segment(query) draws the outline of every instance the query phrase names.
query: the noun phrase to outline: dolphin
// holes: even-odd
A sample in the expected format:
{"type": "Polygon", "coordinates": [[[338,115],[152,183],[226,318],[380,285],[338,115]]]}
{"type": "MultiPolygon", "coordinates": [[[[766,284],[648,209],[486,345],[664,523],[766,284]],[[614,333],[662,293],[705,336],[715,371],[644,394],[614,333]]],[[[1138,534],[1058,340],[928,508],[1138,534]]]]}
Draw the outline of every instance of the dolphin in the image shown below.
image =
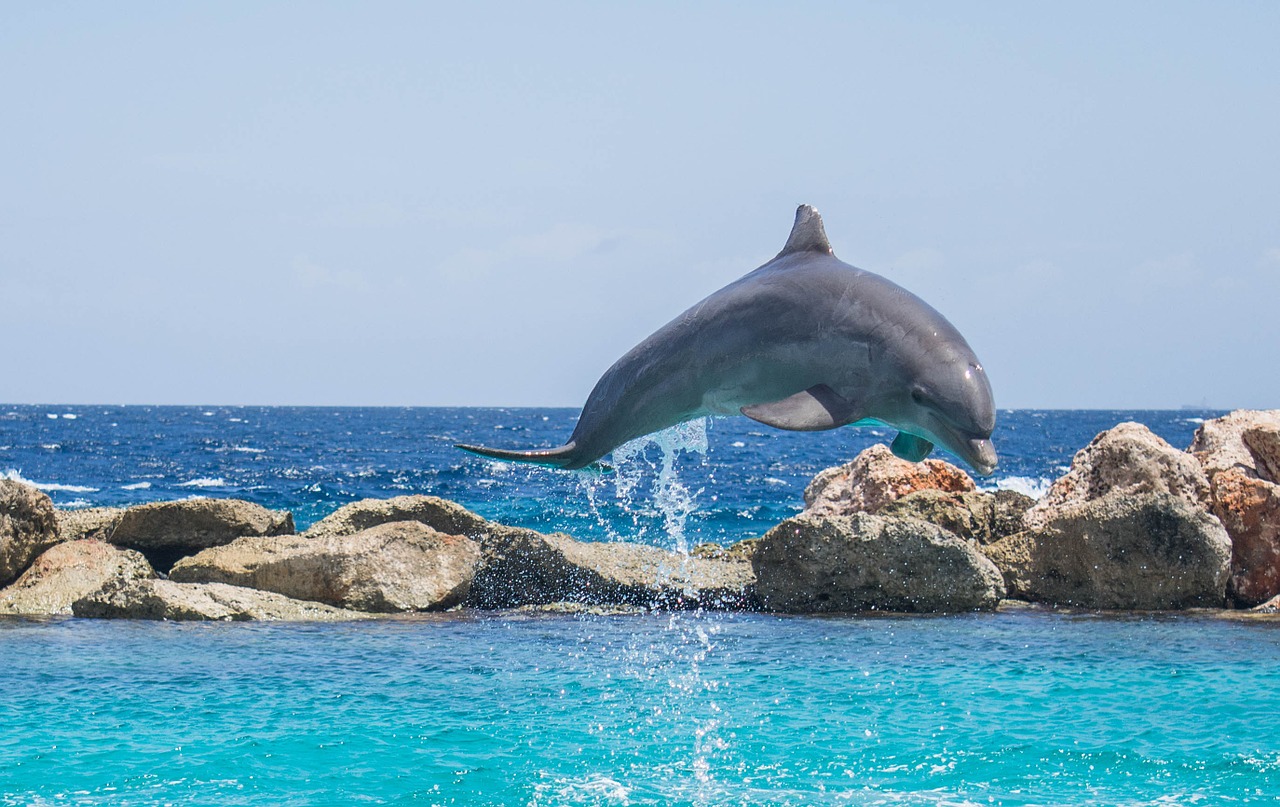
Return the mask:
{"type": "Polygon", "coordinates": [[[926,302],[886,279],[836,259],[820,216],[813,206],[800,205],[786,245],[775,258],[699,302],[625,354],[599,379],[589,396],[568,443],[551,449],[512,450],[466,445],[456,447],[485,457],[571,469],[589,467],[623,443],[698,417],[740,414],[775,428],[816,432],[846,425],[884,424],[899,431],[890,448],[899,458],[919,462],[940,444],[984,476],[996,469],[997,455],[990,439],[996,420],[990,381],[976,355],[956,328],[926,302]]]}

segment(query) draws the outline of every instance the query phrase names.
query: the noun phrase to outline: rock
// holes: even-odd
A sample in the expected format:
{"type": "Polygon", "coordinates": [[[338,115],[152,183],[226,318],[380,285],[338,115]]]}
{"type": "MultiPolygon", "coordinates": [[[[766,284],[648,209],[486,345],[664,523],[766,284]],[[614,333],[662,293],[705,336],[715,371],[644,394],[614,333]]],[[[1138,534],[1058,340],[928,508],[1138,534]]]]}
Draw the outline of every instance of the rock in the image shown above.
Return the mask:
{"type": "Polygon", "coordinates": [[[588,605],[623,605],[641,607],[753,607],[751,564],[742,560],[687,557],[654,547],[612,542],[580,542],[564,534],[545,535],[531,530],[493,523],[453,502],[429,496],[405,496],[384,500],[369,499],[347,505],[309,529],[306,536],[342,534],[391,519],[414,520],[442,532],[464,535],[481,544],[481,562],[464,605],[483,608],[508,608],[566,602],[588,605]]]}
{"type": "Polygon", "coordinates": [[[360,611],[385,612],[444,610],[460,603],[469,592],[480,556],[479,546],[469,538],[444,534],[412,520],[382,524],[351,535],[251,537],[202,551],[175,564],[169,576],[176,582],[222,583],[278,593],[291,598],[319,602],[360,611]]]}
{"type": "Polygon", "coordinates": [[[651,608],[752,608],[754,576],[750,562],[739,560],[720,560],[681,555],[655,547],[621,542],[581,542],[562,534],[546,535],[530,530],[492,525],[483,541],[484,561],[476,576],[467,605],[485,608],[504,608],[565,602],[593,605],[630,605],[651,608]]]}
{"type": "Polygon", "coordinates": [[[1182,499],[1195,507],[1208,508],[1210,496],[1208,480],[1198,463],[1184,452],[1177,450],[1141,424],[1129,422],[1120,424],[1099,434],[1075,456],[1068,472],[1053,483],[1048,492],[1027,511],[1025,518],[1028,529],[1041,527],[1053,519],[1058,509],[1091,500],[1100,499],[1112,493],[1135,496],[1157,493],[1168,494],[1182,499]]]}
{"type": "Polygon", "coordinates": [[[1280,595],[1280,486],[1260,478],[1250,477],[1244,468],[1235,467],[1216,473],[1213,479],[1213,511],[1225,528],[1232,542],[1232,555],[1228,595],[1237,606],[1253,606],[1280,595]]]}
{"type": "Polygon", "coordinates": [[[260,591],[218,583],[198,584],[180,583],[169,580],[134,580],[121,586],[109,586],[74,603],[72,609],[76,617],[141,619],[182,621],[203,620],[242,621],[249,620],[321,621],[341,621],[367,618],[366,614],[340,609],[314,602],[295,600],[276,593],[260,591]]]}
{"type": "Polygon", "coordinates": [[[109,537],[112,544],[141,551],[158,571],[167,572],[177,560],[208,548],[227,544],[241,537],[286,535],[294,532],[292,516],[289,512],[273,511],[253,503],[232,499],[192,499],[148,504],[127,508],[109,537]]]}
{"type": "Polygon", "coordinates": [[[751,538],[742,540],[728,546],[712,543],[701,544],[693,548],[689,554],[693,557],[714,560],[741,561],[751,563],[759,546],[760,538],[751,538]]]}
{"type": "Polygon", "coordinates": [[[1223,417],[1206,421],[1197,428],[1189,450],[1199,462],[1210,479],[1220,472],[1234,468],[1243,471],[1247,477],[1265,479],[1272,482],[1280,482],[1280,478],[1274,474],[1274,455],[1263,448],[1268,457],[1260,468],[1254,450],[1245,442],[1244,433],[1248,431],[1256,432],[1253,441],[1265,446],[1273,444],[1268,434],[1280,434],[1280,410],[1237,410],[1223,417]]]}
{"type": "Polygon", "coordinates": [[[1260,605],[1258,605],[1249,610],[1253,612],[1263,614],[1280,614],[1280,596],[1277,596],[1260,605]]]}
{"type": "Polygon", "coordinates": [[[105,541],[109,539],[125,510],[121,508],[105,507],[74,510],[57,510],[56,514],[61,541],[89,539],[105,541]]]}
{"type": "Polygon", "coordinates": [[[1166,492],[1137,495],[1119,491],[1102,498],[1055,507],[1044,525],[981,547],[1003,573],[1010,596],[1050,604],[1102,609],[1159,610],[1222,606],[1232,545],[1219,521],[1201,507],[1166,492]]]}
{"type": "Polygon", "coordinates": [[[1256,472],[1259,478],[1274,483],[1280,484],[1280,427],[1252,427],[1243,431],[1241,435],[1243,441],[1254,459],[1256,472]]]}
{"type": "Polygon", "coordinates": [[[990,543],[1021,531],[1024,527],[1025,513],[1035,502],[1029,497],[1011,490],[954,492],[931,489],[914,492],[887,504],[878,511],[878,515],[919,519],[943,528],[963,539],[983,544],[990,543]]]}
{"type": "Polygon", "coordinates": [[[995,566],[963,540],[937,526],[919,520],[858,513],[850,516],[820,516],[805,514],[784,521],[763,537],[754,561],[757,593],[765,609],[792,613],[883,611],[906,612],[957,612],[994,609],[1005,595],[1005,586],[995,566]]]}
{"type": "Polygon", "coordinates": [[[16,481],[0,478],[0,586],[6,585],[14,580],[41,554],[59,541],[56,513],[52,503],[47,495],[33,487],[16,481]]]}
{"type": "Polygon", "coordinates": [[[51,615],[71,615],[73,602],[112,584],[155,577],[155,571],[140,553],[118,548],[99,540],[75,540],[56,544],[39,556],[14,584],[0,591],[0,614],[51,615]]]}
{"type": "Polygon", "coordinates": [[[974,482],[962,469],[940,460],[927,459],[917,464],[897,458],[885,445],[877,444],[863,451],[852,461],[842,466],[826,469],[815,476],[804,492],[805,513],[816,515],[849,515],[860,512],[875,513],[888,503],[918,490],[935,489],[950,492],[963,492],[976,490],[974,482]]]}
{"type": "Polygon", "coordinates": [[[489,530],[490,522],[456,503],[433,496],[413,495],[395,497],[388,499],[366,499],[348,504],[311,526],[305,533],[308,537],[319,537],[354,534],[380,524],[403,521],[416,521],[448,535],[460,535],[476,538],[489,530]]]}

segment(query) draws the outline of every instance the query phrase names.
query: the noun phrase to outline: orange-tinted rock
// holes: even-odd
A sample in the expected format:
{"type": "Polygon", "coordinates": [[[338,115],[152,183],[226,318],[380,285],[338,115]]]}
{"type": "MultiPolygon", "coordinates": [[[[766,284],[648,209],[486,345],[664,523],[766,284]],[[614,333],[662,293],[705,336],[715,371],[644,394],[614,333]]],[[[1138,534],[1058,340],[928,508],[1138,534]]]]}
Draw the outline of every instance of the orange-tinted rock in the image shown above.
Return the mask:
{"type": "Polygon", "coordinates": [[[1260,477],[1275,482],[1280,481],[1265,468],[1259,469],[1257,459],[1244,437],[1245,433],[1257,430],[1265,432],[1280,432],[1280,410],[1237,410],[1223,417],[1204,422],[1197,430],[1189,450],[1201,464],[1210,479],[1217,473],[1234,468],[1241,470],[1249,477],[1260,477]]]}
{"type": "Polygon", "coordinates": [[[863,451],[850,463],[822,471],[811,481],[804,494],[805,512],[814,515],[850,515],[861,512],[874,513],[888,503],[920,490],[940,490],[946,492],[965,492],[977,490],[973,480],[960,468],[940,460],[928,459],[918,463],[903,460],[893,455],[887,446],[877,444],[863,451]]]}
{"type": "Polygon", "coordinates": [[[1239,468],[1220,472],[1213,479],[1213,510],[1231,537],[1233,546],[1231,572],[1228,593],[1237,604],[1249,606],[1264,602],[1280,594],[1280,485],[1249,476],[1239,468]]]}

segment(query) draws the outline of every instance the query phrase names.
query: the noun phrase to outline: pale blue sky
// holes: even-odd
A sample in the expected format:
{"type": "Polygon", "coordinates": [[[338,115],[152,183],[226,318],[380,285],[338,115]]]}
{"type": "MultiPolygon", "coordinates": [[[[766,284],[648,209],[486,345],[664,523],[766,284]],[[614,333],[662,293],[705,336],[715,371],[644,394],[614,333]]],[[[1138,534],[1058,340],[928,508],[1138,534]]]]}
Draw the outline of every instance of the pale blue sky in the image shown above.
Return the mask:
{"type": "Polygon", "coordinates": [[[0,4],[0,313],[10,359],[0,382],[0,402],[483,405],[580,405],[598,376],[624,351],[697,300],[770,258],[782,247],[797,203],[817,205],[839,257],[897,281],[926,299],[959,326],[986,365],[1002,407],[1280,407],[1280,3],[677,3],[8,3],[0,4]]]}

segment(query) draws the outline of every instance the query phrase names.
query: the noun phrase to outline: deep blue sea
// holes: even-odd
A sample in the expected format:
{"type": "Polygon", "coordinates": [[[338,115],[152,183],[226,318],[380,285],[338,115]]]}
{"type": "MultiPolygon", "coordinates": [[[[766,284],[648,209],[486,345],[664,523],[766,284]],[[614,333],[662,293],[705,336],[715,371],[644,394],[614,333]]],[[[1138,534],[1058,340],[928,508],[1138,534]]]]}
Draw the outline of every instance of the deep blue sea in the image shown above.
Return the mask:
{"type": "MultiPolygon", "coordinates": [[[[547,805],[1156,805],[1277,804],[1280,793],[1280,623],[1225,620],[1209,614],[1121,615],[1017,611],[946,617],[803,617],[702,613],[609,616],[466,612],[347,624],[191,624],[0,618],[0,805],[329,805],[368,804],[547,805]]],[[[614,455],[614,474],[567,473],[487,461],[455,451],[454,441],[516,447],[559,445],[572,429],[576,410],[514,409],[0,406],[0,474],[38,484],[62,507],[118,505],[199,495],[242,498],[293,511],[299,529],[354,499],[424,492],[454,499],[491,519],[598,540],[634,539],[672,548],[756,536],[800,508],[803,487],[816,471],[846,461],[888,432],[783,433],[740,418],[694,424],[614,455]]],[[[1139,420],[1180,448],[1208,412],[1001,411],[995,441],[1003,464],[986,485],[1040,492],[1097,432],[1125,420],[1139,420]]]]}

